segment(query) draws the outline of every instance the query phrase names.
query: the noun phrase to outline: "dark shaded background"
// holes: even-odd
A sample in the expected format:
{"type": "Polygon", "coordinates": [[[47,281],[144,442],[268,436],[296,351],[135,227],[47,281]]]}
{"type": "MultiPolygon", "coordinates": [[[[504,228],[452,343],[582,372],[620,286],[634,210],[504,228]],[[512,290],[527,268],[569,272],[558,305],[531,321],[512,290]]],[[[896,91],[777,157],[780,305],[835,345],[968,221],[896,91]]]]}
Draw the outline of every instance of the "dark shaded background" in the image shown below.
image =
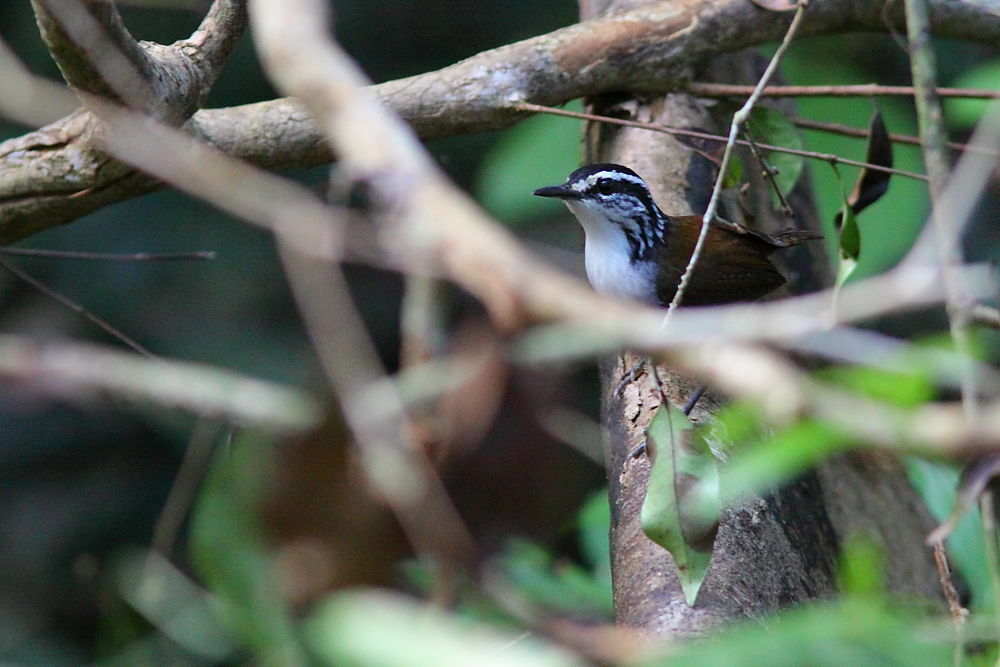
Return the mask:
{"type": "MultiPolygon", "coordinates": [[[[128,546],[147,545],[194,424],[190,416],[103,403],[65,405],[8,385],[0,388],[0,654],[71,663],[92,656],[101,616],[115,606],[111,562],[128,546]]],[[[123,263],[15,258],[10,260],[163,356],[210,363],[272,380],[321,390],[323,382],[286,285],[269,236],[179,194],[163,191],[106,208],[62,228],[50,230],[19,243],[26,247],[118,252],[218,251],[214,262],[123,263]]],[[[459,503],[485,545],[495,545],[511,534],[524,533],[556,542],[560,527],[585,495],[602,484],[599,467],[543,434],[528,406],[557,399],[596,416],[597,395],[594,372],[588,367],[512,379],[508,415],[497,423],[475,457],[459,466],[452,481],[459,503]]],[[[552,30],[576,20],[576,3],[512,0],[496,3],[391,0],[384,2],[337,2],[336,34],[373,80],[383,81],[438,68],[480,51],[552,30]]],[[[888,37],[839,37],[835,40],[811,40],[798,47],[786,70],[797,83],[866,82],[907,83],[907,60],[888,37]]],[[[45,339],[69,338],[118,345],[74,313],[0,271],[0,330],[45,339]]],[[[355,266],[350,271],[351,287],[388,367],[397,364],[400,282],[395,276],[355,266]]],[[[874,206],[864,229],[885,239],[866,261],[865,273],[886,267],[902,251],[923,219],[921,187],[893,183],[899,198],[874,206]]],[[[227,106],[273,98],[246,36],[217,83],[208,106],[227,106]]],[[[472,188],[481,165],[498,142],[511,141],[512,133],[489,133],[434,142],[429,149],[460,185],[472,188]]],[[[36,73],[58,79],[58,72],[41,43],[27,2],[0,3],[0,34],[36,73]]],[[[187,36],[199,21],[199,10],[123,9],[128,26],[139,39],[168,42],[187,36]]],[[[580,236],[566,214],[545,208],[552,219],[516,228],[526,238],[577,249],[580,236]]],[[[802,114],[864,126],[868,114],[865,101],[805,101],[802,114]]],[[[529,148],[514,158],[493,156],[494,168],[521,173],[541,160],[574,165],[577,154],[533,155],[529,148]]],[[[943,69],[946,81],[985,55],[983,49],[948,47],[943,69]]],[[[809,133],[811,148],[861,157],[858,143],[809,133]]],[[[905,104],[884,103],[891,131],[912,132],[912,114],[905,104]]],[[[816,185],[825,219],[829,220],[840,203],[827,177],[816,185]]],[[[454,292],[448,297],[456,317],[476,318],[476,307],[454,292]]],[[[978,258],[995,255],[996,225],[983,225],[991,242],[976,244],[978,258]]],[[[325,169],[294,174],[322,192],[325,169]]],[[[18,135],[26,129],[0,122],[0,139],[18,135]]],[[[917,153],[904,150],[903,168],[913,168],[917,153]]],[[[920,329],[927,323],[908,320],[903,326],[920,329]]]]}

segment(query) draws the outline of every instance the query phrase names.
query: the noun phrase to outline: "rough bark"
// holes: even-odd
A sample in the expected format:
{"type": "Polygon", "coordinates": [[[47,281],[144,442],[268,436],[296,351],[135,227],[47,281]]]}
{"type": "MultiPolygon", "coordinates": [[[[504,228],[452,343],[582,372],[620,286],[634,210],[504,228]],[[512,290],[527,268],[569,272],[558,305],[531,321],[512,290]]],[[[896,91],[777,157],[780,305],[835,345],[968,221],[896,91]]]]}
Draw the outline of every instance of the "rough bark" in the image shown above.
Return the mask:
{"type": "MultiPolygon", "coordinates": [[[[864,534],[887,553],[886,584],[890,591],[935,599],[941,597],[932,555],[923,540],[934,524],[898,462],[887,455],[850,455],[834,458],[769,495],[752,498],[724,512],[713,551],[712,563],[694,607],[687,605],[669,552],[645,537],[639,520],[650,469],[648,457],[630,455],[645,438],[645,432],[662,399],[647,374],[616,395],[612,390],[640,357],[627,353],[601,364],[604,385],[603,418],[607,431],[606,453],[612,513],[612,567],[616,616],[620,622],[660,635],[697,636],[736,618],[762,615],[783,607],[837,594],[836,565],[840,545],[852,535],[864,534]]],[[[658,202],[672,215],[704,211],[713,175],[710,163],[672,138],[639,130],[594,126],[588,129],[587,162],[619,162],[632,166],[650,182],[658,202]]],[[[683,94],[592,99],[597,112],[679,127],[711,127],[729,119],[713,119],[696,98],[683,94]]],[[[821,248],[803,247],[785,255],[784,270],[794,291],[816,289],[829,281],[830,267],[821,248]]],[[[753,84],[759,71],[745,65],[754,58],[734,56],[719,62],[707,76],[753,84]]],[[[665,392],[672,403],[682,407],[696,384],[675,370],[660,367],[665,392]]],[[[758,183],[751,201],[755,205],[758,227],[767,232],[782,224],[771,210],[768,193],[758,183]]],[[[800,188],[793,203],[800,226],[819,230],[813,206],[800,188]]],[[[691,415],[696,423],[711,419],[722,399],[709,393],[691,415]]],[[[581,2],[583,11],[620,10],[640,2],[581,2]]]]}

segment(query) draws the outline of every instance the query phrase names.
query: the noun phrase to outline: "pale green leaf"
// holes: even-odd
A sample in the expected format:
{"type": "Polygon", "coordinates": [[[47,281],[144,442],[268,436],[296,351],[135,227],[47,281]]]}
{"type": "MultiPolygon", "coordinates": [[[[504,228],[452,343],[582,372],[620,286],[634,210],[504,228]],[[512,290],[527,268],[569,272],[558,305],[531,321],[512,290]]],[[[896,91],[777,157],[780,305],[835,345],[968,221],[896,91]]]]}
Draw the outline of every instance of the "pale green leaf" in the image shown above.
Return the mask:
{"type": "Polygon", "coordinates": [[[688,605],[693,605],[709,565],[719,509],[716,459],[703,443],[697,444],[693,423],[675,406],[665,406],[658,410],[647,431],[649,453],[653,461],[647,493],[641,512],[642,527],[648,537],[668,550],[673,557],[688,605]]]}
{"type": "Polygon", "coordinates": [[[305,664],[306,660],[296,637],[291,612],[280,595],[254,510],[258,504],[261,487],[269,471],[272,442],[258,435],[242,434],[227,450],[220,451],[204,485],[193,514],[191,530],[192,559],[199,573],[219,600],[223,618],[238,637],[257,653],[260,662],[267,664],[305,664]]]}
{"type": "Polygon", "coordinates": [[[384,592],[347,592],[337,594],[321,605],[306,625],[306,638],[321,664],[391,667],[395,666],[432,665],[439,667],[463,667],[469,665],[485,667],[558,667],[585,664],[581,660],[562,649],[527,633],[505,632],[401,595],[384,592]]]}

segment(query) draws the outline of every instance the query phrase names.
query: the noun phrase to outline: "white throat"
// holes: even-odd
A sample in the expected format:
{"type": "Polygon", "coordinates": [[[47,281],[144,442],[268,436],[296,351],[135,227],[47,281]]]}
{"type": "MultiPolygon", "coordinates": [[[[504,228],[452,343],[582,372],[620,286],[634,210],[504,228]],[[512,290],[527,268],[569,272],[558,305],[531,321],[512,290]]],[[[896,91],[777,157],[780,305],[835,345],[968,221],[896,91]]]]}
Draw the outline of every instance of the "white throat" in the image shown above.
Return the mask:
{"type": "Polygon", "coordinates": [[[576,200],[565,200],[567,205],[585,230],[585,265],[588,278],[595,290],[601,293],[653,304],[657,302],[655,283],[656,265],[651,261],[631,261],[631,249],[623,229],[586,203],[576,200]]]}

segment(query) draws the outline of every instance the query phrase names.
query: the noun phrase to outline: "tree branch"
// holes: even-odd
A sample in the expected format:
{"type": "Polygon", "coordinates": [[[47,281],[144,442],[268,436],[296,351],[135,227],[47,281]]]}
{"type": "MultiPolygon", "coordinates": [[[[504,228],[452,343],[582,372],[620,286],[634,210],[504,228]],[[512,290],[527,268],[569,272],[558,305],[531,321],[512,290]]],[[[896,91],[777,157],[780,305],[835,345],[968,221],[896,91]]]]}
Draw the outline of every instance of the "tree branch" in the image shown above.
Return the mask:
{"type": "MultiPolygon", "coordinates": [[[[845,85],[807,85],[767,86],[762,92],[761,97],[802,97],[809,96],[838,97],[915,96],[915,88],[911,86],[888,86],[876,84],[847,84],[845,85]]],[[[749,95],[754,91],[754,86],[709,82],[689,82],[686,87],[687,91],[700,97],[740,97],[749,95]]],[[[1000,97],[1000,91],[963,88],[935,88],[935,92],[942,97],[982,99],[991,99],[1000,97]]]]}
{"type": "Polygon", "coordinates": [[[313,398],[302,392],[215,368],[186,362],[149,360],[130,353],[124,353],[97,346],[72,343],[41,344],[10,335],[1,335],[0,340],[0,378],[22,384],[27,389],[77,401],[92,399],[95,395],[110,396],[139,404],[147,403],[186,410],[204,417],[223,419],[241,425],[284,431],[302,431],[314,427],[322,417],[322,408],[313,398]]]}
{"type": "Polygon", "coordinates": [[[43,40],[68,84],[77,90],[112,99],[140,108],[154,103],[157,98],[147,95],[139,98],[138,93],[145,92],[145,82],[155,81],[158,67],[154,59],[140,47],[124,25],[115,3],[98,0],[32,0],[32,5],[43,40]],[[124,99],[109,85],[109,79],[129,81],[128,89],[137,95],[132,99],[124,99]]]}
{"type": "MultiPolygon", "coordinates": [[[[372,88],[382,102],[410,123],[423,139],[504,128],[526,116],[511,105],[523,101],[551,105],[609,90],[664,91],[681,85],[690,68],[711,55],[779,39],[787,26],[787,20],[740,0],[678,0],[580,24],[480,54],[439,71],[382,84],[372,88]]],[[[82,150],[94,120],[71,117],[47,128],[0,144],[0,233],[0,242],[8,242],[47,227],[68,222],[112,202],[148,192],[158,183],[82,150]]],[[[287,99],[196,113],[189,127],[196,135],[220,149],[264,167],[312,166],[330,158],[321,135],[302,106],[287,99]]],[[[1000,17],[972,4],[934,0],[931,4],[931,22],[937,35],[994,43],[1000,38],[1000,17]]],[[[840,0],[814,0],[805,35],[856,30],[884,30],[883,3],[873,0],[851,3],[840,0]]],[[[896,3],[889,15],[898,25],[902,8],[896,3]]]]}
{"type": "Polygon", "coordinates": [[[137,43],[126,29],[114,3],[105,0],[32,0],[43,38],[69,85],[80,92],[110,99],[126,106],[143,111],[173,124],[180,124],[200,107],[246,24],[247,19],[244,0],[215,0],[198,29],[190,38],[169,46],[149,42],[137,43]]]}

